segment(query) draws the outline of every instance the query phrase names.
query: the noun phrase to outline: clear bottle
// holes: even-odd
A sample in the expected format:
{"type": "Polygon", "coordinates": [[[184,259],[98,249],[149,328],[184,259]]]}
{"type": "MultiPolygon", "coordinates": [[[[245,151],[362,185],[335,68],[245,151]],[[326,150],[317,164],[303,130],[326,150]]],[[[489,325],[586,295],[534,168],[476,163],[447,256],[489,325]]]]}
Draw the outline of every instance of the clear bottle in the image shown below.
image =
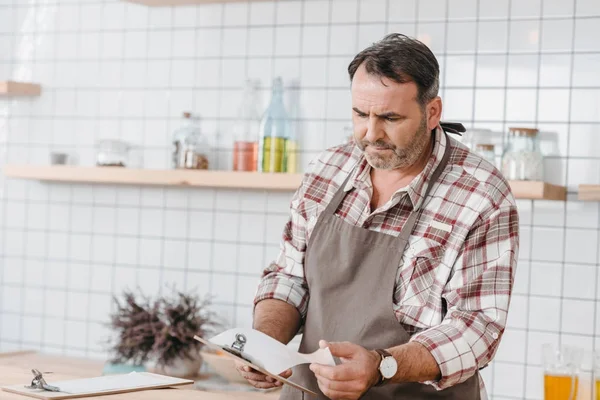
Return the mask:
{"type": "Polygon", "coordinates": [[[199,118],[193,115],[189,112],[183,112],[183,126],[176,130],[173,136],[173,145],[172,162],[173,168],[194,169],[208,169],[208,160],[207,156],[208,150],[207,142],[201,132],[199,124],[199,118]]]}
{"type": "Polygon", "coordinates": [[[502,158],[502,172],[505,177],[510,180],[543,180],[544,174],[543,155],[539,149],[538,134],[538,130],[534,128],[511,127],[509,132],[502,158]]]}
{"type": "Polygon", "coordinates": [[[285,156],[286,148],[286,141],[289,137],[289,120],[285,108],[283,100],[283,85],[281,77],[278,77],[273,80],[272,93],[270,103],[262,118],[260,126],[260,132],[261,140],[259,152],[259,168],[261,172],[287,172],[287,160],[285,156]]]}
{"type": "Polygon", "coordinates": [[[233,161],[233,171],[256,171],[258,167],[258,151],[260,123],[260,116],[256,108],[258,103],[257,96],[256,83],[251,80],[247,80],[244,88],[243,99],[238,114],[237,120],[233,128],[234,132],[233,161]]]}

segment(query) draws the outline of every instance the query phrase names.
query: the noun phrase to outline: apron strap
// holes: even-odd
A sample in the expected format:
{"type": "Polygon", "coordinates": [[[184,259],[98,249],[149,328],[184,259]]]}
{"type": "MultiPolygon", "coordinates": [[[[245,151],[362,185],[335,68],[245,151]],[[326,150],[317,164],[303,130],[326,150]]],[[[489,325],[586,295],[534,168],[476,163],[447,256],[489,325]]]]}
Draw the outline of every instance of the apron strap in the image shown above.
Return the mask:
{"type": "Polygon", "coordinates": [[[360,162],[357,162],[352,168],[340,187],[336,192],[334,196],[325,209],[323,215],[333,215],[344,198],[346,193],[345,188],[351,177],[358,166],[360,162]]]}
{"type": "Polygon", "coordinates": [[[459,135],[460,136],[462,136],[462,133],[466,132],[466,130],[464,126],[460,123],[452,122],[444,122],[440,121],[439,126],[446,132],[459,135]]]}

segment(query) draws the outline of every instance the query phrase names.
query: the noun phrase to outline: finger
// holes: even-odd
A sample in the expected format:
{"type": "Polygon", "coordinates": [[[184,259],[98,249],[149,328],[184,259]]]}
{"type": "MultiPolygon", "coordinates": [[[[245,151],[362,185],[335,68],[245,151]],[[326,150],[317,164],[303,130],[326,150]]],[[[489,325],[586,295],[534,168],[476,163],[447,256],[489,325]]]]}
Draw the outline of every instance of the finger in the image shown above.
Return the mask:
{"type": "Polygon", "coordinates": [[[281,377],[285,378],[289,378],[292,374],[292,370],[290,369],[289,369],[285,371],[280,374],[281,377]]]}
{"type": "Polygon", "coordinates": [[[323,381],[318,379],[317,381],[319,387],[325,396],[333,400],[342,399],[357,399],[361,396],[361,392],[355,391],[348,391],[348,388],[341,390],[333,389],[327,386],[323,381]]]}
{"type": "MultiPolygon", "coordinates": [[[[267,378],[271,379],[272,378],[266,376],[266,375],[260,373],[250,372],[243,372],[242,375],[245,379],[250,380],[261,382],[268,382],[267,378]]],[[[271,382],[273,381],[268,381],[271,382]]]]}
{"type": "Polygon", "coordinates": [[[355,393],[359,393],[365,390],[365,388],[362,388],[358,382],[354,380],[354,381],[349,382],[333,381],[323,377],[316,377],[320,387],[324,387],[330,390],[341,392],[355,393]]]}
{"type": "Polygon", "coordinates": [[[327,348],[328,346],[333,356],[350,358],[363,348],[355,344],[348,342],[329,342],[327,348]]]}
{"type": "Polygon", "coordinates": [[[273,383],[261,381],[254,381],[250,380],[248,381],[253,387],[263,389],[269,389],[275,387],[280,386],[273,383]]]}
{"type": "Polygon", "coordinates": [[[324,340],[320,340],[319,343],[320,350],[321,349],[323,349],[329,347],[329,343],[328,342],[324,340]]]}
{"type": "Polygon", "coordinates": [[[353,372],[352,374],[348,364],[342,364],[335,367],[317,364],[311,364],[309,368],[317,377],[323,377],[332,380],[346,382],[355,379],[353,372]]]}

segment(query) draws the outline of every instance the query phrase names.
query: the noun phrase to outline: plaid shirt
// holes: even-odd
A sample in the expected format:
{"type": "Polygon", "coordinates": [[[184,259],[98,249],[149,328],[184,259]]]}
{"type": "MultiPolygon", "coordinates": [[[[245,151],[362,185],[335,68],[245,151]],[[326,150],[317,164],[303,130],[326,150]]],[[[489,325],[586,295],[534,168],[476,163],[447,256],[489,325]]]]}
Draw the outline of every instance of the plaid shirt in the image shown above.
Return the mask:
{"type": "MultiPolygon", "coordinates": [[[[265,270],[255,298],[255,303],[265,299],[280,299],[296,307],[304,319],[310,295],[303,270],[306,249],[319,214],[323,211],[354,166],[359,163],[345,189],[348,193],[336,213],[348,223],[371,230],[397,236],[413,208],[422,208],[422,214],[412,234],[397,271],[393,305],[396,317],[411,336],[411,341],[419,342],[429,350],[438,363],[442,377],[439,381],[427,383],[441,389],[463,382],[489,363],[495,354],[505,327],[518,256],[519,234],[517,209],[509,185],[496,168],[453,139],[448,140],[438,127],[431,158],[422,172],[407,186],[397,191],[385,205],[371,213],[370,202],[373,191],[370,175],[370,167],[360,149],[350,143],[331,148],[324,152],[312,163],[292,201],[290,218],[284,229],[279,257],[265,270]],[[423,196],[428,178],[441,160],[447,144],[451,144],[451,155],[448,165],[426,200],[423,196]]],[[[481,379],[481,398],[488,398],[481,379]]]]}

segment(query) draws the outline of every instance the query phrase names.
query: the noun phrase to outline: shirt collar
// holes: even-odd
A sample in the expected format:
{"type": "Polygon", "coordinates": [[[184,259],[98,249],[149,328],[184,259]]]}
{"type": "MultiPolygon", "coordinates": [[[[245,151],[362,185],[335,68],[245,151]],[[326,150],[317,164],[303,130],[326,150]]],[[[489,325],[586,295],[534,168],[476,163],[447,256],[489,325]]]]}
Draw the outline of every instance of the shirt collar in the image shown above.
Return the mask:
{"type": "MultiPolygon", "coordinates": [[[[435,130],[434,137],[433,151],[424,169],[405,187],[400,189],[393,194],[392,199],[394,202],[405,193],[409,196],[414,210],[419,209],[423,203],[425,191],[427,188],[428,179],[440,163],[444,155],[446,146],[449,145],[448,139],[439,125],[435,130]]],[[[348,191],[354,188],[361,190],[372,189],[372,184],[370,175],[371,167],[368,163],[361,150],[355,145],[354,152],[358,159],[357,165],[344,190],[348,191]]]]}

